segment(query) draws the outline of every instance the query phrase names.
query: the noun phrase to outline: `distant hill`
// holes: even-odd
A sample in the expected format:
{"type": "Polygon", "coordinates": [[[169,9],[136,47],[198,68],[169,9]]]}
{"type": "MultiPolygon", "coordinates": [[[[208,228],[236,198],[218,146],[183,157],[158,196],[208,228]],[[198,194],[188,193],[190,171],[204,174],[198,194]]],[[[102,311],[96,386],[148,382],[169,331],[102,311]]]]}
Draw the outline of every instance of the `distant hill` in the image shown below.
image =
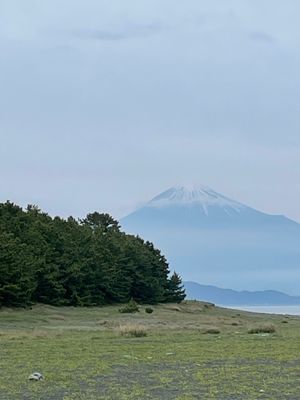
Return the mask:
{"type": "Polygon", "coordinates": [[[138,209],[120,221],[123,229],[127,232],[139,235],[144,238],[153,242],[166,256],[171,267],[182,276],[183,280],[228,287],[238,290],[241,288],[249,290],[263,290],[267,287],[291,294],[300,295],[300,224],[281,215],[270,215],[254,209],[229,198],[205,186],[188,187],[184,186],[177,186],[169,189],[155,197],[143,207],[138,209]]]}
{"type": "Polygon", "coordinates": [[[258,291],[237,291],[229,289],[225,289],[214,286],[204,285],[194,282],[188,281],[184,283],[186,291],[187,299],[192,299],[212,302],[218,305],[231,305],[233,306],[237,305],[241,306],[242,305],[300,305],[300,296],[297,297],[291,296],[281,292],[272,290],[258,291]]]}

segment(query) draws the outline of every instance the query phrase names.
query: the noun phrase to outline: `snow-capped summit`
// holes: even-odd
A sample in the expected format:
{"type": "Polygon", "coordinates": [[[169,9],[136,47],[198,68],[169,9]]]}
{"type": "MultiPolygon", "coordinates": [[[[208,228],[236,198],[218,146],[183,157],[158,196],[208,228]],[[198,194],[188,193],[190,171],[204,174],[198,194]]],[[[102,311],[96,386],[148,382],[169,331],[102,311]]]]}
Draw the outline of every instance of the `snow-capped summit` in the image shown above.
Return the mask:
{"type": "Polygon", "coordinates": [[[242,204],[228,198],[208,187],[203,185],[192,185],[188,186],[184,185],[179,185],[170,188],[152,199],[146,206],[149,207],[165,207],[177,205],[185,206],[188,205],[200,206],[205,214],[208,216],[210,207],[218,207],[223,209],[226,213],[230,213],[232,211],[238,212],[247,207],[242,204]]]}

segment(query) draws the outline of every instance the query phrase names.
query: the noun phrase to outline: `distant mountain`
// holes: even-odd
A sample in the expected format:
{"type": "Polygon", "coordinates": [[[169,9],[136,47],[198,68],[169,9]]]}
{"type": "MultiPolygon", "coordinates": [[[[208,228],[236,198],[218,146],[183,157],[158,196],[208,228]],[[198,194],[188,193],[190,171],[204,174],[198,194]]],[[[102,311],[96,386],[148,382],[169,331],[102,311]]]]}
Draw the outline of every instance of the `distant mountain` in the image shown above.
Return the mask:
{"type": "Polygon", "coordinates": [[[130,214],[121,220],[121,225],[127,232],[139,235],[154,242],[168,258],[171,268],[181,274],[184,280],[198,281],[208,284],[236,289],[244,288],[248,290],[262,290],[267,287],[293,294],[300,294],[300,224],[293,221],[281,215],[271,215],[261,212],[229,198],[205,186],[190,187],[178,186],[169,189],[155,197],[143,207],[130,214]]]}
{"type": "Polygon", "coordinates": [[[240,306],[245,305],[250,306],[255,305],[300,305],[300,296],[290,296],[281,292],[272,290],[258,291],[236,291],[229,289],[225,289],[214,286],[204,285],[194,282],[186,281],[184,284],[187,296],[187,299],[207,301],[220,305],[240,306]]]}

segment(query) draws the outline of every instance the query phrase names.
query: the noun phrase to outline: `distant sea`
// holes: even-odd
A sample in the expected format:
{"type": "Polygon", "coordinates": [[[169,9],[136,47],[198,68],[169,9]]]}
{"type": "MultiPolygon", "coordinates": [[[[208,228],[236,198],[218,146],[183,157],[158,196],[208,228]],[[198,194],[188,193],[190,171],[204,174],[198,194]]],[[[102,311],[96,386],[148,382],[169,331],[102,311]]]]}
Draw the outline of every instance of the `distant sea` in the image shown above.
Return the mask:
{"type": "Polygon", "coordinates": [[[300,305],[294,305],[290,306],[225,306],[223,307],[241,310],[245,311],[261,313],[276,314],[282,314],[295,315],[300,316],[300,305]]]}

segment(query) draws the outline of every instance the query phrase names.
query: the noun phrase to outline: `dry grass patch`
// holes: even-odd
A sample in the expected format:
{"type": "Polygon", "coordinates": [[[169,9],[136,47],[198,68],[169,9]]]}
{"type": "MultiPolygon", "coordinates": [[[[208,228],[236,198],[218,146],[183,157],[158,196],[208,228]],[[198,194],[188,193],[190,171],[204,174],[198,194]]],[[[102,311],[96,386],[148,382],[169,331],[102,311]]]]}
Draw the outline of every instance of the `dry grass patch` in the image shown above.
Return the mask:
{"type": "Polygon", "coordinates": [[[276,332],[275,326],[272,324],[261,324],[263,325],[259,325],[249,328],[248,331],[249,334],[257,334],[266,333],[271,334],[276,332]]]}
{"type": "Polygon", "coordinates": [[[169,306],[165,306],[164,309],[170,311],[182,312],[184,310],[179,306],[175,305],[171,305],[169,306]]]}
{"type": "Polygon", "coordinates": [[[52,332],[40,330],[36,330],[34,329],[30,331],[12,331],[4,332],[2,331],[0,335],[1,336],[9,340],[14,340],[33,339],[45,339],[52,338],[59,335],[58,332],[52,332]]]}
{"type": "Polygon", "coordinates": [[[132,337],[143,337],[147,336],[147,331],[146,327],[142,325],[132,324],[129,324],[125,325],[119,326],[118,331],[121,335],[121,336],[132,337]]]}
{"type": "Polygon", "coordinates": [[[53,320],[59,320],[64,321],[67,319],[63,316],[58,314],[56,315],[51,315],[49,318],[53,320]]]}

